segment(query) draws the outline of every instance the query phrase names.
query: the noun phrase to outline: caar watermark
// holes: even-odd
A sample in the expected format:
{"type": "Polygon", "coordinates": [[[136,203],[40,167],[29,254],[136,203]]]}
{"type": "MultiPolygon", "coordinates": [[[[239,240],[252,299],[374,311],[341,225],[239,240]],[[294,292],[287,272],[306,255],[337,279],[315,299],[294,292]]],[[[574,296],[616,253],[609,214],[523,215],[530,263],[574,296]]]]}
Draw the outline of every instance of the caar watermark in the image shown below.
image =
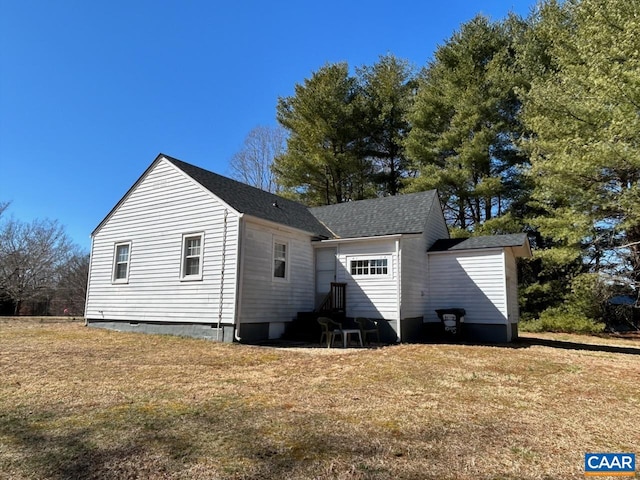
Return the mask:
{"type": "Polygon", "coordinates": [[[585,476],[635,476],[635,453],[585,453],[585,476]]]}

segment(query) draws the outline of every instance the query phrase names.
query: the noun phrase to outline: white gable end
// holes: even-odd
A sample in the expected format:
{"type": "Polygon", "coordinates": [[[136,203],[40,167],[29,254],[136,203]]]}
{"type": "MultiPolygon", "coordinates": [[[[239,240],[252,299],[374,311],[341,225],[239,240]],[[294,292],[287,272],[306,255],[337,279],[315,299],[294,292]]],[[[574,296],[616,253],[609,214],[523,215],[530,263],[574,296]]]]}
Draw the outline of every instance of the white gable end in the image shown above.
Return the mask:
{"type": "Polygon", "coordinates": [[[89,287],[86,309],[87,318],[110,320],[177,322],[233,323],[235,306],[238,224],[239,215],[227,205],[167,161],[160,158],[145,173],[94,232],[89,287]],[[202,276],[198,281],[186,281],[180,276],[183,262],[183,235],[202,234],[202,276]],[[114,247],[121,242],[130,242],[130,253],[127,283],[113,281],[114,247]]]}

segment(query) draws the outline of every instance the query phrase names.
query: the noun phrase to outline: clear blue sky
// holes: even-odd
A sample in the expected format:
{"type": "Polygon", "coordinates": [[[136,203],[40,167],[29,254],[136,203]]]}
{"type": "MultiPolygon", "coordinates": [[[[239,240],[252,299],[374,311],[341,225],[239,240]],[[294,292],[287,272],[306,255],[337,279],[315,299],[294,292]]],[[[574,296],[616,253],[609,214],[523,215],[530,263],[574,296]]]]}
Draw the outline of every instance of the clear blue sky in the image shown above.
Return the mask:
{"type": "Polygon", "coordinates": [[[292,95],[294,87],[327,62],[347,61],[351,67],[370,65],[387,52],[406,59],[419,68],[425,66],[438,45],[444,43],[461,25],[480,12],[497,21],[511,11],[527,16],[535,0],[363,1],[308,1],[103,0],[0,0],[0,200],[13,202],[6,213],[24,221],[47,218],[60,220],[73,240],[88,251],[91,232],[160,152],[226,175],[229,159],[239,150],[248,131],[259,125],[274,125],[277,97],[292,95]]]}

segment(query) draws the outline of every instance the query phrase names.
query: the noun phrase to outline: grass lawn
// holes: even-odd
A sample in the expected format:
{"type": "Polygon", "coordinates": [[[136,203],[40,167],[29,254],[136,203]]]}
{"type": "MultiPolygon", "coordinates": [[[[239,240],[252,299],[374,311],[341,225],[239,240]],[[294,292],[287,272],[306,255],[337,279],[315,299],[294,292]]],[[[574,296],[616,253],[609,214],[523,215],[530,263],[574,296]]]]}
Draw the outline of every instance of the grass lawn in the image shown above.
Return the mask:
{"type": "Polygon", "coordinates": [[[391,346],[374,349],[268,348],[173,337],[111,332],[71,322],[49,323],[0,320],[0,479],[126,479],[262,479],[583,479],[584,452],[640,452],[640,342],[568,335],[530,334],[516,348],[441,344],[391,346]]]}

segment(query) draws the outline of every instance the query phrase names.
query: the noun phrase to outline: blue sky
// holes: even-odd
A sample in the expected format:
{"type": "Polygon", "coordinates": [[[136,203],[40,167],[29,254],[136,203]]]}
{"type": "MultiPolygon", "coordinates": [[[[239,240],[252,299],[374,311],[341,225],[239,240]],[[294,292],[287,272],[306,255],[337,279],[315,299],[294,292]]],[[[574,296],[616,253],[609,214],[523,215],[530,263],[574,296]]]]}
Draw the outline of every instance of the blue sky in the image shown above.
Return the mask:
{"type": "Polygon", "coordinates": [[[527,16],[535,0],[423,1],[264,1],[64,0],[0,0],[0,201],[12,201],[5,215],[28,221],[47,218],[60,220],[73,240],[88,251],[91,232],[160,152],[165,153],[224,175],[231,157],[239,150],[248,131],[259,125],[274,125],[277,97],[292,95],[294,87],[326,63],[345,61],[352,67],[375,64],[380,55],[391,53],[412,62],[418,69],[426,65],[438,45],[444,43],[461,25],[480,12],[498,21],[510,11],[527,16]]]}

